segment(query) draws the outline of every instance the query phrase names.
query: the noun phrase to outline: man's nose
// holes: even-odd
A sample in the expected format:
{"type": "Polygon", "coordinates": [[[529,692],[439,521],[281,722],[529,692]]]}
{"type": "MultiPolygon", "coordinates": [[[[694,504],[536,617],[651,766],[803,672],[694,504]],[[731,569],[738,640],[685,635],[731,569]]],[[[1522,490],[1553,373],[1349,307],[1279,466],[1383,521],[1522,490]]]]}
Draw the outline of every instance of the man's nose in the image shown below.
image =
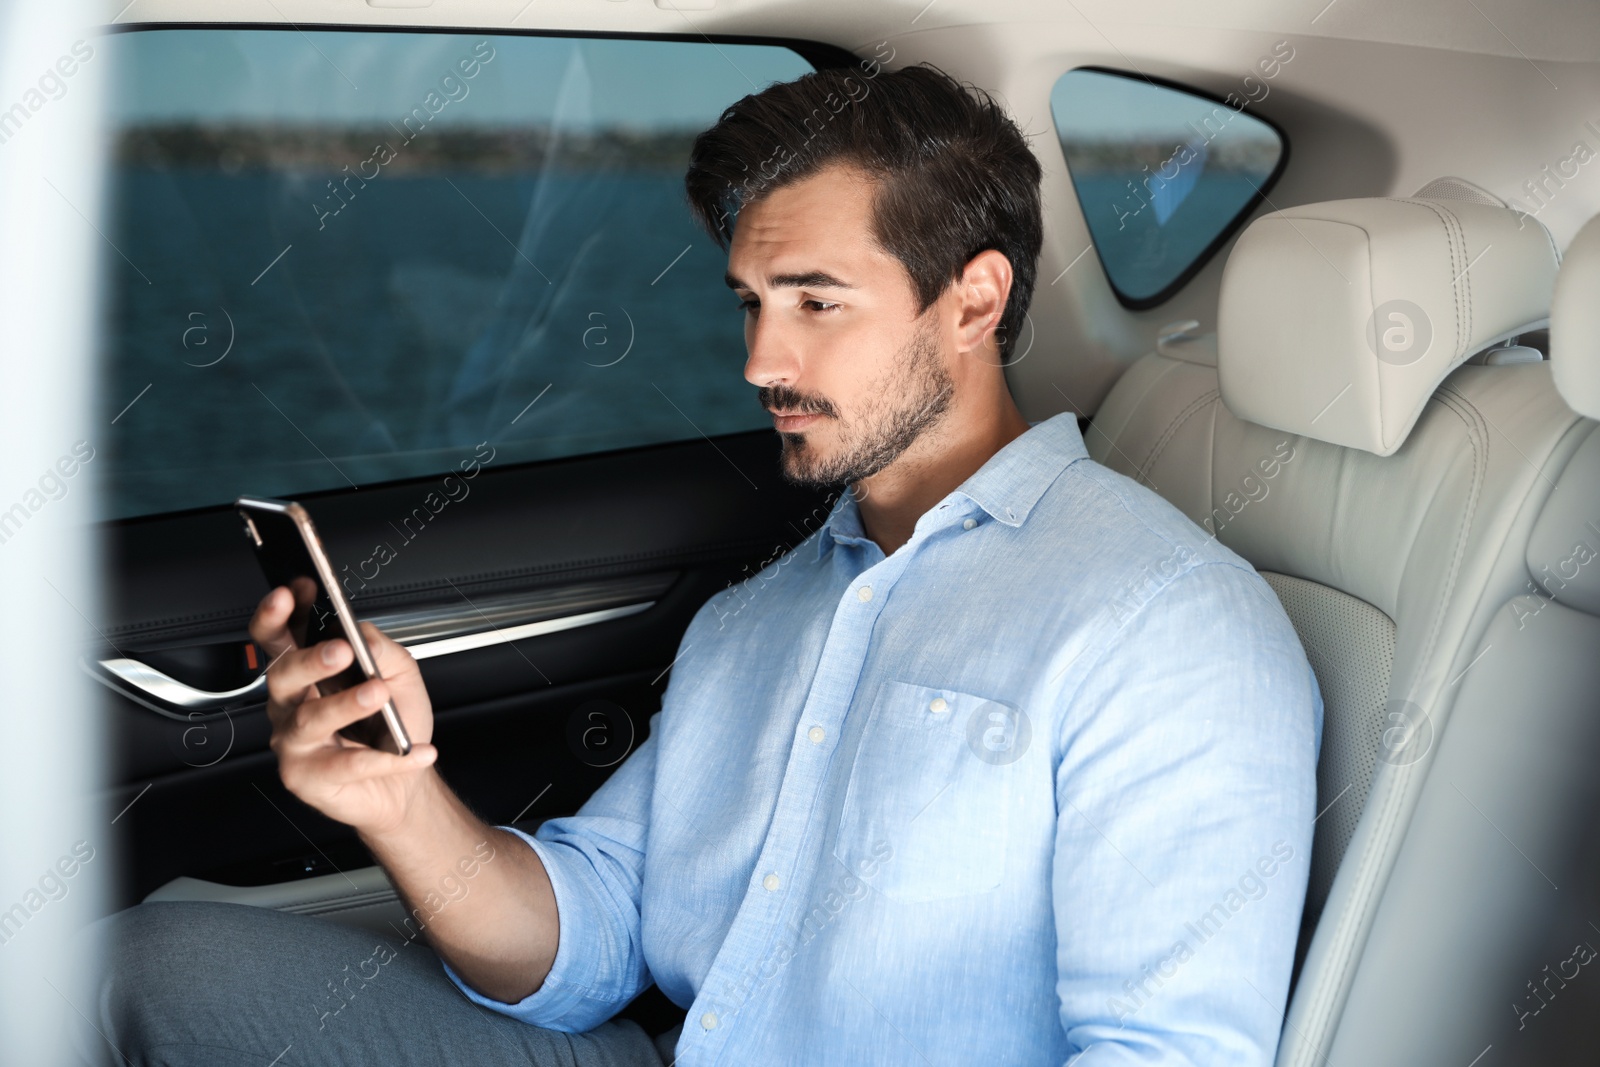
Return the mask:
{"type": "Polygon", "coordinates": [[[746,380],[759,387],[779,385],[793,385],[798,376],[801,364],[800,353],[793,337],[774,316],[757,316],[746,326],[746,339],[748,355],[745,371],[746,380]]]}

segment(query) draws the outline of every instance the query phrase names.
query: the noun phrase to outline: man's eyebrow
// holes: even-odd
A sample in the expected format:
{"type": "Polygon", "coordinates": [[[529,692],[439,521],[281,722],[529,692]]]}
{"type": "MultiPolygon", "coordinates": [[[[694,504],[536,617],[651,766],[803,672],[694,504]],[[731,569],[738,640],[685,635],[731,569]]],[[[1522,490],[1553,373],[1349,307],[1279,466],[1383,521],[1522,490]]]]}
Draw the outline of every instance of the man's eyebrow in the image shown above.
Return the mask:
{"type": "MultiPolygon", "coordinates": [[[[770,286],[774,288],[828,288],[851,289],[857,288],[823,271],[809,271],[801,273],[772,275],[768,280],[770,286]]],[[[749,289],[747,285],[730,273],[725,273],[725,284],[732,289],[749,289]]]]}

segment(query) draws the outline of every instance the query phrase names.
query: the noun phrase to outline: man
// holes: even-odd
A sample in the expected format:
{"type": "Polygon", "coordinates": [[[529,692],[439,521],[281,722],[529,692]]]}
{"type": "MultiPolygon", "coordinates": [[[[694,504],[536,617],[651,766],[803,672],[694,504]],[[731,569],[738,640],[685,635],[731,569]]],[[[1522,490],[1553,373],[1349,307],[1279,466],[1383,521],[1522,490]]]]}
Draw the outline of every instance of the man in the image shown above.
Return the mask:
{"type": "Polygon", "coordinates": [[[575,816],[547,821],[535,835],[484,825],[434,771],[430,705],[415,664],[400,646],[369,629],[384,680],[321,699],[312,687],[351,661],[345,642],[294,650],[285,629],[290,597],[280,588],[263,600],[250,631],[270,655],[272,742],[286,787],[315,808],[356,828],[411,907],[470,865],[470,892],[430,917],[423,934],[437,955],[295,916],[215,904],[131,908],[102,1000],[105,1036],[165,1063],[285,1062],[685,1064],[1269,1064],[1277,1044],[1309,863],[1321,701],[1289,621],[1258,574],[1151,492],[1089,460],[1071,412],[1029,426],[1010,397],[1002,370],[1022,331],[1041,241],[1040,170],[1019,130],[990,99],[927,67],[876,76],[825,70],[743,99],[696,140],[687,183],[692,210],[729,251],[727,280],[744,308],[749,380],[782,436],[784,472],[799,483],[849,486],[820,527],[784,558],[705,604],[691,622],[650,735],[575,816]],[[405,759],[345,742],[335,730],[368,714],[391,695],[417,745],[405,759]],[[634,1023],[607,1021],[653,980],[687,1015],[655,1048],[634,1023]],[[365,983],[310,1008],[307,989],[359,962],[365,983]]]}

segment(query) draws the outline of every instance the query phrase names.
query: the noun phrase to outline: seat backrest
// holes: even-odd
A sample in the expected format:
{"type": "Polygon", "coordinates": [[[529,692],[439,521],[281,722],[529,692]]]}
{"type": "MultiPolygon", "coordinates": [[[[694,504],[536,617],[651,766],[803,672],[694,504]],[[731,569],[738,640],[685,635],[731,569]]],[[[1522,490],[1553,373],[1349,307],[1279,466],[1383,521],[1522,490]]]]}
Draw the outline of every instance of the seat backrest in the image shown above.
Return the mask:
{"type": "Polygon", "coordinates": [[[1448,730],[1436,746],[1399,854],[1385,885],[1330,1050],[1330,1062],[1556,1064],[1593,1062],[1600,984],[1592,973],[1600,944],[1600,750],[1600,423],[1600,222],[1591,222],[1567,248],[1551,307],[1550,368],[1555,386],[1575,414],[1554,424],[1563,434],[1548,458],[1529,453],[1541,476],[1498,560],[1503,566],[1483,596],[1484,629],[1475,640],[1473,663],[1456,684],[1448,730]],[[1427,978],[1419,980],[1417,961],[1427,960],[1427,978]]]}
{"type": "MultiPolygon", "coordinates": [[[[1415,198],[1336,201],[1279,211],[1259,218],[1241,235],[1224,272],[1214,356],[1206,339],[1172,340],[1128,369],[1096,414],[1086,438],[1092,457],[1151,486],[1264,573],[1298,631],[1322,689],[1325,711],[1318,779],[1319,804],[1301,950],[1278,1063],[1322,1065],[1335,1045],[1366,1025],[1347,1006],[1389,878],[1460,694],[1498,607],[1524,589],[1526,552],[1540,508],[1579,444],[1582,420],[1560,399],[1547,361],[1466,365],[1468,358],[1545,324],[1559,256],[1539,222],[1496,204],[1415,198]]],[[[1417,975],[1401,971],[1388,987],[1401,1001],[1415,994],[1417,975]]],[[[1374,1062],[1425,1062],[1383,1053],[1374,1062]]]]}

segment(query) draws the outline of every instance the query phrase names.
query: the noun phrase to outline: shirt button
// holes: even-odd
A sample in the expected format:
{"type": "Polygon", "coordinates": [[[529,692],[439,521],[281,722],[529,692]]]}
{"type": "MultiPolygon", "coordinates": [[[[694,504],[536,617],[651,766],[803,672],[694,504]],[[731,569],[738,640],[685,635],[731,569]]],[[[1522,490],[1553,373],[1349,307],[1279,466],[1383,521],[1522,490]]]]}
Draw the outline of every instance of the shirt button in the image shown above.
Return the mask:
{"type": "Polygon", "coordinates": [[[711,1011],[707,1011],[701,1017],[700,1022],[704,1030],[711,1030],[716,1028],[718,1024],[718,1019],[715,1013],[711,1011]]]}
{"type": "Polygon", "coordinates": [[[819,726],[814,726],[809,729],[808,734],[809,739],[814,743],[819,744],[825,739],[825,732],[823,728],[819,726]]]}
{"type": "Polygon", "coordinates": [[[872,594],[872,590],[870,585],[864,585],[857,590],[858,599],[862,602],[870,601],[872,594]]]}
{"type": "Polygon", "coordinates": [[[966,530],[972,530],[977,524],[977,520],[969,517],[963,523],[963,528],[966,530]]]}
{"type": "Polygon", "coordinates": [[[936,713],[945,711],[948,705],[944,698],[938,697],[931,701],[929,706],[931,711],[936,713]]]}
{"type": "Polygon", "coordinates": [[[763,879],[762,883],[765,889],[769,891],[775,891],[779,888],[781,883],[779,877],[774,873],[769,873],[763,879]]]}

